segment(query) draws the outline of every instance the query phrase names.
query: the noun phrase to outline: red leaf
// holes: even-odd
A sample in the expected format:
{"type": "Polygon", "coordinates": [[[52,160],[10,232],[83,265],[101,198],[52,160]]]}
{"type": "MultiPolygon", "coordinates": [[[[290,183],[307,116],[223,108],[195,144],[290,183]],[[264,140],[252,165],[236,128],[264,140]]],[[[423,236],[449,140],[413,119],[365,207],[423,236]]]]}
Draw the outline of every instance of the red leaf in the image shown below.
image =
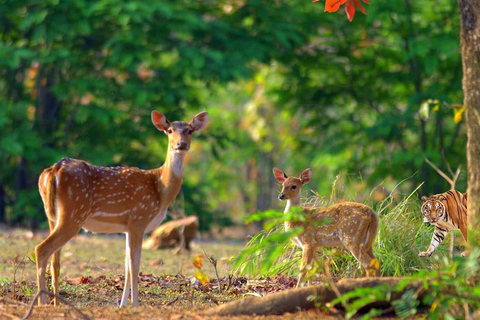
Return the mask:
{"type": "Polygon", "coordinates": [[[348,20],[351,22],[353,20],[355,13],[355,7],[353,3],[354,2],[348,1],[345,6],[345,10],[347,15],[348,20]]]}
{"type": "Polygon", "coordinates": [[[361,4],[360,0],[353,0],[354,3],[357,8],[364,14],[366,14],[366,10],[365,9],[361,4]]]}
{"type": "Polygon", "coordinates": [[[367,0],[362,0],[364,3],[369,4],[371,3],[367,0]]]}
{"type": "Polygon", "coordinates": [[[325,12],[334,12],[338,11],[338,10],[342,4],[343,4],[348,0],[326,0],[325,5],[325,12]]]}

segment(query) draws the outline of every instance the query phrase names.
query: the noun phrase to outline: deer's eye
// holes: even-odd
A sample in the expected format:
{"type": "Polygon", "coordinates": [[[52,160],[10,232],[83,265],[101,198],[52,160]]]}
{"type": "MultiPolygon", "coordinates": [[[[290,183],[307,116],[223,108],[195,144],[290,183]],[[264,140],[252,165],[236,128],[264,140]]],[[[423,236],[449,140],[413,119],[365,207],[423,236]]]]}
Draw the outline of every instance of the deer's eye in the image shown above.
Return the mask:
{"type": "Polygon", "coordinates": [[[194,132],[193,131],[191,128],[188,132],[189,136],[190,135],[194,132]]]}
{"type": "Polygon", "coordinates": [[[171,131],[173,130],[169,129],[166,131],[170,134],[173,132],[171,131]]]}
{"type": "Polygon", "coordinates": [[[296,189],[297,187],[298,186],[294,185],[293,184],[292,189],[296,189]]]}

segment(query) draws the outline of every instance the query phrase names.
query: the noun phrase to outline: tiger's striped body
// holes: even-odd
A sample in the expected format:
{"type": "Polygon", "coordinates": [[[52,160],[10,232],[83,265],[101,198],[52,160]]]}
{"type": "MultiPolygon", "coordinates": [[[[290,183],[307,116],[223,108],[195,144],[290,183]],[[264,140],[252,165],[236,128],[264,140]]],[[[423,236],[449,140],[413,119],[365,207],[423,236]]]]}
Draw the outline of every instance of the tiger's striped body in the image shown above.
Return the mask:
{"type": "MultiPolygon", "coordinates": [[[[467,239],[467,194],[452,189],[444,193],[431,196],[432,197],[422,197],[423,204],[421,210],[425,222],[428,222],[436,227],[435,228],[430,245],[426,252],[420,252],[418,256],[427,257],[431,256],[438,246],[444,239],[449,230],[460,230],[466,242],[467,239]]],[[[467,252],[463,252],[461,256],[466,256],[467,252]]]]}

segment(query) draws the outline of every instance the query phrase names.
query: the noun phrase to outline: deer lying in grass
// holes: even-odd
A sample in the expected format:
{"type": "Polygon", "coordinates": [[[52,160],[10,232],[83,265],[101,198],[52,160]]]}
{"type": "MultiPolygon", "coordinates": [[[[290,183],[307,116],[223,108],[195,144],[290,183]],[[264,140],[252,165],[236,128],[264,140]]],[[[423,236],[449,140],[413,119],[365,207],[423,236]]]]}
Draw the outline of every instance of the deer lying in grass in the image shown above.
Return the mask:
{"type": "MultiPolygon", "coordinates": [[[[208,114],[203,112],[195,116],[189,123],[178,121],[170,123],[164,115],[156,111],[152,111],[151,118],[154,126],[168,136],[168,149],[165,163],[159,168],[151,170],[142,170],[132,167],[101,167],[90,164],[85,161],[65,158],[42,172],[38,184],[50,228],[50,235],[35,248],[36,258],[38,291],[45,290],[45,273],[48,259],[53,254],[51,266],[53,292],[58,295],[58,281],[60,265],[60,252],[62,247],[83,228],[90,231],[100,233],[126,233],[125,283],[120,306],[126,306],[131,291],[131,300],[134,306],[138,306],[138,281],[142,244],[144,233],[152,230],[165,218],[168,206],[177,195],[181,187],[184,158],[190,147],[190,143],[193,132],[200,130],[207,124],[208,114]]],[[[40,294],[38,303],[41,305],[46,303],[45,294],[40,294]]],[[[56,296],[53,304],[58,305],[56,296]]]]}
{"type": "Polygon", "coordinates": [[[183,247],[190,252],[190,243],[198,233],[199,225],[199,220],[197,216],[189,216],[183,219],[169,221],[159,226],[153,231],[151,235],[143,244],[143,249],[158,249],[178,246],[173,253],[178,254],[183,247]]]}
{"type": "MultiPolygon", "coordinates": [[[[378,231],[379,220],[377,214],[369,207],[360,203],[348,202],[343,202],[331,206],[325,209],[311,208],[306,208],[302,211],[307,215],[305,222],[285,222],[285,229],[288,230],[295,227],[303,227],[303,232],[292,240],[297,245],[301,247],[303,252],[297,287],[303,283],[306,272],[306,266],[311,264],[315,256],[318,247],[330,247],[343,246],[348,249],[364,268],[367,276],[373,275],[380,276],[379,268],[369,265],[375,258],[372,247],[378,231]],[[324,219],[330,219],[330,223],[323,225],[314,225],[324,219]]],[[[311,180],[311,169],[307,169],[302,172],[300,177],[290,177],[275,167],[273,171],[276,180],[282,184],[282,191],[277,198],[288,201],[284,213],[289,213],[292,207],[300,205],[301,188],[311,180]]]]}

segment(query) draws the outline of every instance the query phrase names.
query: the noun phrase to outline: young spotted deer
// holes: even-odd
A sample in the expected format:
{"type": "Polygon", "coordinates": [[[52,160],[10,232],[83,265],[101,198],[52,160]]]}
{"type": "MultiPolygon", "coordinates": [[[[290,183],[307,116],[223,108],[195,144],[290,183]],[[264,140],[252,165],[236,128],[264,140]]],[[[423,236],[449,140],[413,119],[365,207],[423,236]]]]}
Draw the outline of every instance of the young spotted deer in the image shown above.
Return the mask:
{"type": "MultiPolygon", "coordinates": [[[[365,270],[367,277],[373,270],[375,275],[380,276],[378,268],[370,266],[370,262],[375,258],[372,247],[377,234],[379,221],[377,214],[369,207],[360,203],[348,202],[343,202],[331,206],[325,209],[311,208],[304,208],[303,212],[307,215],[304,222],[285,222],[285,229],[288,230],[295,227],[303,227],[303,232],[294,238],[293,242],[302,248],[303,252],[297,287],[303,283],[306,271],[306,266],[312,263],[318,247],[328,247],[343,246],[348,249],[361,264],[365,270]],[[314,225],[326,218],[331,221],[324,225],[314,225]]],[[[287,200],[285,213],[289,212],[293,206],[300,206],[301,188],[311,180],[311,169],[304,170],[299,177],[290,177],[275,167],[273,171],[276,180],[282,184],[282,190],[278,197],[281,200],[287,200]]]]}
{"type": "MultiPolygon", "coordinates": [[[[138,277],[143,237],[145,233],[151,231],[165,218],[168,207],[181,188],[184,158],[189,149],[192,133],[202,129],[207,123],[209,113],[203,112],[195,116],[189,123],[177,121],[170,123],[164,115],[152,110],[151,119],[155,127],[168,136],[168,149],[165,162],[159,169],[143,170],[133,167],[101,167],[90,164],[85,161],[65,158],[43,171],[39,178],[39,189],[44,205],[50,229],[50,235],[35,248],[37,269],[38,291],[45,290],[45,274],[48,258],[53,255],[51,263],[52,284],[55,294],[58,294],[58,281],[60,265],[60,252],[62,247],[83,228],[90,231],[100,233],[126,233],[125,283],[120,306],[126,306],[131,291],[131,301],[134,306],[138,306],[138,277]]],[[[40,294],[38,303],[41,305],[46,303],[45,294],[40,294]]],[[[58,304],[57,298],[54,298],[54,305],[58,304]]]]}

